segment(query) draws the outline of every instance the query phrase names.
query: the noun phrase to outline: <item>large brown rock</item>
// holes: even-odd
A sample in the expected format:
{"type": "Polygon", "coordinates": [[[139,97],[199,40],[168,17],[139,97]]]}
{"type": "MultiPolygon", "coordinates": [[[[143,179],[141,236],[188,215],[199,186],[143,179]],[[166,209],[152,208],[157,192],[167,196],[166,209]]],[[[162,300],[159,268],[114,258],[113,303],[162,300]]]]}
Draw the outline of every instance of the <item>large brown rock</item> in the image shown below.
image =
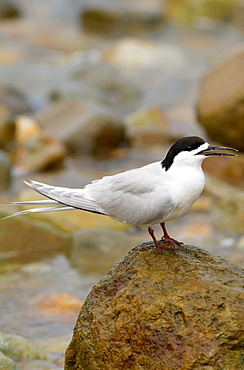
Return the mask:
{"type": "Polygon", "coordinates": [[[216,369],[243,370],[244,330],[244,317],[243,313],[244,301],[244,270],[220,258],[211,256],[208,252],[192,246],[183,245],[174,251],[164,250],[162,254],[158,254],[150,242],[136,247],[114,266],[110,272],[94,287],[83,305],[74,330],[73,338],[66,352],[65,370],[87,369],[92,370],[120,370],[128,369],[139,370],[216,369]]]}
{"type": "Polygon", "coordinates": [[[211,138],[226,145],[232,146],[240,150],[244,151],[244,64],[244,48],[224,60],[204,77],[200,90],[200,95],[197,104],[197,114],[199,122],[202,124],[211,138]]]}

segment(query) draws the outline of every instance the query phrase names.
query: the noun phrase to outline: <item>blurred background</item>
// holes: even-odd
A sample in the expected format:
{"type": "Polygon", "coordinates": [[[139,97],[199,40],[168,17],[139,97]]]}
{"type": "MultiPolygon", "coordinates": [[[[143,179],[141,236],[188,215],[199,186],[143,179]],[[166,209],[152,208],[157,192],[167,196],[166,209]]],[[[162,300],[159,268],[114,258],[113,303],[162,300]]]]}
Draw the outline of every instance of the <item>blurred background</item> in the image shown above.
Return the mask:
{"type": "MultiPolygon", "coordinates": [[[[33,200],[42,198],[22,183],[27,178],[55,185],[79,188],[94,179],[162,159],[173,142],[183,136],[198,135],[211,142],[239,149],[238,158],[210,158],[203,163],[207,181],[205,192],[187,214],[167,224],[170,235],[189,244],[194,244],[239,265],[244,266],[244,196],[243,192],[244,174],[244,0],[1,0],[0,5],[0,203],[6,203],[18,200],[33,200]]],[[[5,344],[4,353],[18,362],[18,369],[63,369],[63,355],[71,336],[75,321],[83,301],[91,288],[108,270],[134,246],[150,239],[147,230],[123,225],[106,217],[80,211],[72,211],[11,218],[0,222],[0,276],[1,282],[0,301],[1,331],[27,338],[34,347],[37,342],[40,350],[34,348],[32,354],[7,352],[5,344]]],[[[19,209],[5,206],[0,209],[1,218],[19,209]]],[[[4,334],[0,332],[0,349],[5,340],[4,334]]],[[[157,237],[161,237],[159,228],[155,228],[157,237]]]]}

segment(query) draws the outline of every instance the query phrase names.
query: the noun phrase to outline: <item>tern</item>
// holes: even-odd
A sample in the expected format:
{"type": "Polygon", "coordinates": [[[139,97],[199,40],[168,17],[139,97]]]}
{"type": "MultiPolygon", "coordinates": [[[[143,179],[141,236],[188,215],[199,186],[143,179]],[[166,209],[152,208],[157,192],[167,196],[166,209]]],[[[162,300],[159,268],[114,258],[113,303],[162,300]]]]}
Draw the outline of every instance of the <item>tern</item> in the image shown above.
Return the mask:
{"type": "Polygon", "coordinates": [[[81,189],[53,186],[30,180],[23,181],[33,189],[50,199],[48,200],[16,202],[12,204],[50,206],[43,208],[36,208],[17,212],[7,217],[43,212],[67,210],[73,210],[77,209],[108,216],[117,221],[127,224],[147,227],[150,235],[158,252],[161,253],[163,248],[172,249],[172,243],[177,245],[182,244],[169,236],[165,226],[165,222],[175,219],[184,214],[198,198],[202,192],[205,184],[205,177],[201,166],[204,159],[213,156],[234,156],[235,154],[224,151],[237,151],[237,149],[211,145],[200,137],[190,136],[179,139],[171,146],[163,160],[152,163],[139,168],[129,170],[110,176],[106,176],[98,180],[93,181],[81,189]],[[162,239],[157,242],[152,225],[160,224],[163,231],[162,239]]]}

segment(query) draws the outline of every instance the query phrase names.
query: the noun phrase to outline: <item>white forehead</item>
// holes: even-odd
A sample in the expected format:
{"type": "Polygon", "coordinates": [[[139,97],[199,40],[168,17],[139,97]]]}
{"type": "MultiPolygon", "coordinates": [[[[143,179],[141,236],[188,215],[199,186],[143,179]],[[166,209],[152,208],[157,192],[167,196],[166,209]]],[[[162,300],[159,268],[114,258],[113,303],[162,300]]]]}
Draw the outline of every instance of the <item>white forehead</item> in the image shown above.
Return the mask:
{"type": "Polygon", "coordinates": [[[209,147],[209,143],[207,142],[206,142],[201,145],[196,149],[191,152],[196,153],[197,153],[203,150],[205,150],[209,147]]]}
{"type": "Polygon", "coordinates": [[[181,162],[185,160],[186,159],[191,158],[191,162],[192,161],[194,157],[194,160],[198,161],[198,160],[202,161],[202,157],[205,157],[200,155],[198,156],[196,156],[194,155],[202,151],[207,149],[209,147],[209,143],[206,142],[202,144],[197,148],[192,150],[184,150],[177,154],[174,159],[174,162],[181,162]]]}

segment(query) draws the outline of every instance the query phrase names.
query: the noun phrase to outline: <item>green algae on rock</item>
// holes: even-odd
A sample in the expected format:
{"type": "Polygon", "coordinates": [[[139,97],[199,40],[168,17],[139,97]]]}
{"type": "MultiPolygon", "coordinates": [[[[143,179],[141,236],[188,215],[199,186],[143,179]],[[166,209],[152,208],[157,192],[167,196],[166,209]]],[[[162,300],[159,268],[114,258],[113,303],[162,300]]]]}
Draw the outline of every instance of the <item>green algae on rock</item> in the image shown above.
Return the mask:
{"type": "Polygon", "coordinates": [[[92,370],[104,369],[108,370],[133,369],[155,370],[200,369],[205,368],[242,370],[244,362],[244,317],[243,313],[244,301],[244,270],[218,257],[213,257],[207,252],[196,247],[184,245],[174,251],[164,250],[160,256],[150,242],[136,247],[114,266],[108,274],[94,287],[83,305],[74,330],[73,338],[66,352],[65,370],[87,369],[92,370]]]}

